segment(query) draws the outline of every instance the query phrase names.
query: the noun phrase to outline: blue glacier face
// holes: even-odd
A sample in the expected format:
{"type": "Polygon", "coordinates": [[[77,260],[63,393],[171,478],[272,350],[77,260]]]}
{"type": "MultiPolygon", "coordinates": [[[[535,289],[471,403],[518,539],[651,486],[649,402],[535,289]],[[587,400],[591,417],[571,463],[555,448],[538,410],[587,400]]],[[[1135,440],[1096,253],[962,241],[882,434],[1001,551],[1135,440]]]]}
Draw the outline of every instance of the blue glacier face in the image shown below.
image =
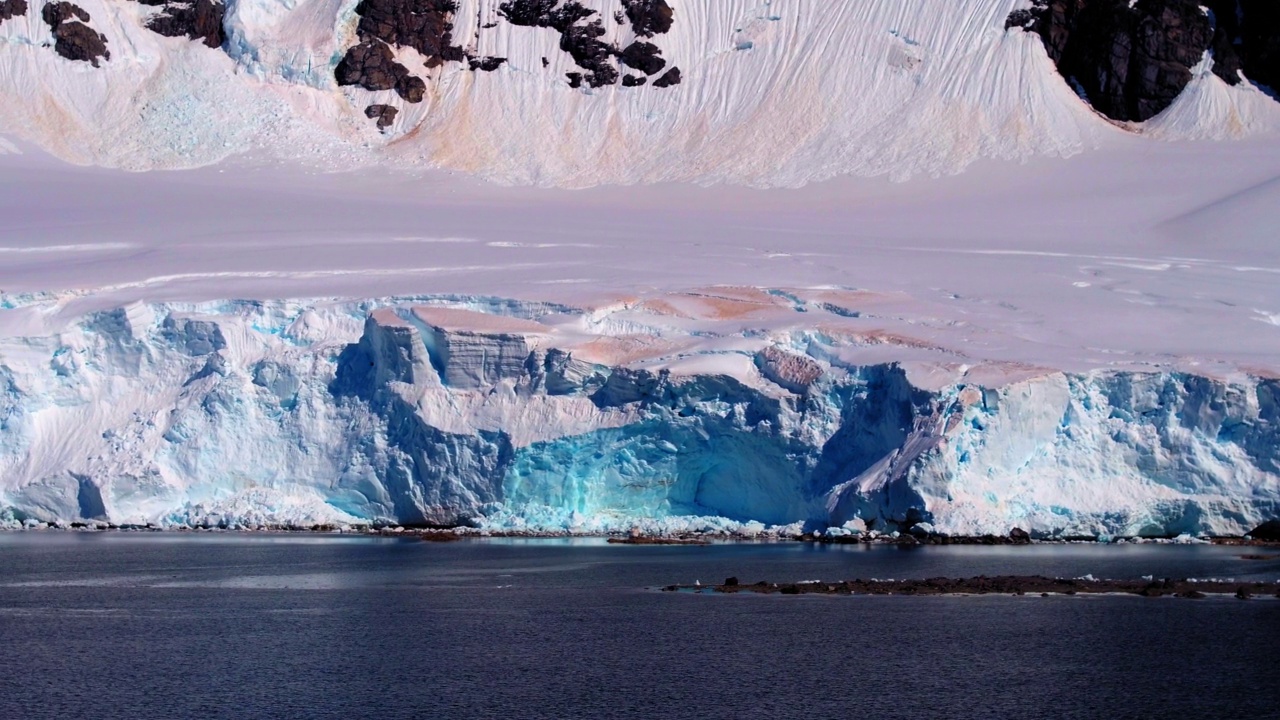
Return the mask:
{"type": "Polygon", "coordinates": [[[1051,373],[990,387],[957,381],[925,390],[899,365],[844,366],[825,339],[809,348],[755,337],[737,374],[685,372],[592,362],[546,337],[480,329],[457,333],[398,303],[358,305],[226,303],[208,307],[144,305],[97,313],[51,336],[7,339],[0,348],[0,514],[0,522],[93,520],[168,524],[273,525],[393,523],[575,531],[795,528],[905,529],[922,522],[937,532],[977,534],[1021,527],[1047,535],[1241,533],[1280,512],[1280,380],[1243,377],[1229,381],[1176,372],[1051,373]]]}

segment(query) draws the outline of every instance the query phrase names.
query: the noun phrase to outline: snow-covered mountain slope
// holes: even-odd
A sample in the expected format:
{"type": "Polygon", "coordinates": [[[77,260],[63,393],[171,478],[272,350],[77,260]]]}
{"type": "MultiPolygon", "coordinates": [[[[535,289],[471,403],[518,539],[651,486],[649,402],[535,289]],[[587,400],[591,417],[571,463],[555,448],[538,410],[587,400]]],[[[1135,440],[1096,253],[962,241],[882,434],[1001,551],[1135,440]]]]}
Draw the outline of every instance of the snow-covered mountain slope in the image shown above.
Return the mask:
{"type": "MultiPolygon", "coordinates": [[[[942,174],[958,172],[977,159],[1072,155],[1114,133],[1142,131],[1140,125],[1119,129],[1092,111],[1058,73],[1039,36],[1006,24],[1011,12],[1029,5],[1019,0],[880,0],[828,3],[811,0],[722,0],[661,2],[671,13],[670,26],[661,33],[628,17],[633,6],[649,7],[659,0],[592,0],[579,5],[587,15],[558,30],[532,0],[459,0],[454,11],[447,2],[305,0],[242,0],[154,6],[120,0],[84,0],[78,6],[90,20],[49,25],[38,2],[0,23],[0,132],[17,134],[70,161],[139,169],[199,166],[245,152],[326,167],[392,164],[461,170],[504,182],[575,186],[676,180],[793,186],[842,174],[942,174]],[[592,84],[590,66],[644,85],[592,84]],[[681,82],[657,88],[658,80],[677,67],[681,82]],[[631,61],[614,58],[640,43],[631,61]],[[84,54],[98,66],[58,54],[84,54]],[[354,46],[369,48],[347,61],[354,46]]],[[[1247,81],[1233,86],[1206,72],[1191,95],[1180,100],[1175,119],[1154,118],[1161,138],[1273,134],[1280,130],[1280,106],[1247,81]]]]}
{"type": "Polygon", "coordinates": [[[0,346],[1,502],[12,520],[104,519],[165,524],[478,523],[499,527],[590,531],[698,528],[761,529],[764,523],[890,529],[922,522],[951,533],[1005,532],[1014,525],[1049,534],[1242,533],[1280,511],[1280,380],[1243,376],[1221,379],[1174,372],[1063,373],[1002,363],[965,362],[906,338],[867,331],[855,308],[875,305],[867,296],[722,288],[583,310],[480,298],[425,298],[370,302],[145,304],[95,313],[46,335],[9,338],[0,346]],[[886,350],[917,361],[867,364],[864,360],[886,350]]]}

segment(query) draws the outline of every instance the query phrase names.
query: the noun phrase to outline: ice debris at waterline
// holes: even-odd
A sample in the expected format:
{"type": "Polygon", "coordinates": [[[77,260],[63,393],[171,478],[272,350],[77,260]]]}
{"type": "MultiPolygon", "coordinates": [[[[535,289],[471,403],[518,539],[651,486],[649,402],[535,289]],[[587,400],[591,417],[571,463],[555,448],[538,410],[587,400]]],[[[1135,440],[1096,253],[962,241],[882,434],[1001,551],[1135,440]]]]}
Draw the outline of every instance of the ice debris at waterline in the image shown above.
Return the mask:
{"type": "Polygon", "coordinates": [[[5,523],[94,520],[160,525],[468,524],[495,529],[670,535],[707,529],[757,535],[777,526],[845,533],[904,531],[923,522],[931,532],[974,536],[1021,527],[1038,536],[1239,535],[1280,514],[1280,381],[1241,373],[1222,379],[1171,371],[1107,370],[1065,372],[969,359],[914,339],[867,331],[867,320],[794,291],[725,290],[718,295],[629,301],[587,309],[485,298],[433,297],[356,302],[310,301],[137,304],[79,315],[10,298],[8,333],[0,342],[0,506],[5,523]],[[906,360],[866,362],[887,352],[906,360]]]}

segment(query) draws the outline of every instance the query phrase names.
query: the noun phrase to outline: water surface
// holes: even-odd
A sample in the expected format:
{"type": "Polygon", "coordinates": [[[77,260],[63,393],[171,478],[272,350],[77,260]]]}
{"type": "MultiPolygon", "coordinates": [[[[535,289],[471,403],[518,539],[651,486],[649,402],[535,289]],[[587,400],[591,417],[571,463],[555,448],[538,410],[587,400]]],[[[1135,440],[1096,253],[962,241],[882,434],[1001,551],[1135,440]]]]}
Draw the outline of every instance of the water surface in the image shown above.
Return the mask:
{"type": "Polygon", "coordinates": [[[1280,702],[1274,651],[1280,638],[1280,601],[1114,597],[807,597],[690,595],[656,592],[665,583],[719,582],[731,574],[745,581],[1029,574],[1280,579],[1280,560],[1243,560],[1241,548],[1194,546],[885,547],[737,544],[702,547],[618,546],[597,541],[499,540],[440,543],[354,537],[85,533],[0,533],[0,698],[26,718],[92,713],[109,717],[344,717],[691,718],[739,716],[917,718],[1024,717],[1028,718],[1273,717],[1280,702]]]}

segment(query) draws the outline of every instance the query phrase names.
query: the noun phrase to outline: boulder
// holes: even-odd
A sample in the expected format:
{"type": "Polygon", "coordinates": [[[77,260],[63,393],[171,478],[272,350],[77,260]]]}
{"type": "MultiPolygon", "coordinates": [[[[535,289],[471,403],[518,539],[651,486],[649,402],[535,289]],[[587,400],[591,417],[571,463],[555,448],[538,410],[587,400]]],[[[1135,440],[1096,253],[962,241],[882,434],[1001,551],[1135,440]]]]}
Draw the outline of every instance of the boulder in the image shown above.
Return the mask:
{"type": "Polygon", "coordinates": [[[398,109],[393,106],[384,104],[374,104],[366,107],[365,112],[366,117],[377,120],[376,124],[379,129],[384,129],[392,125],[398,113],[398,109]]]}
{"type": "Polygon", "coordinates": [[[662,88],[680,84],[682,78],[678,67],[673,67],[652,83],[653,87],[662,88]]]}

